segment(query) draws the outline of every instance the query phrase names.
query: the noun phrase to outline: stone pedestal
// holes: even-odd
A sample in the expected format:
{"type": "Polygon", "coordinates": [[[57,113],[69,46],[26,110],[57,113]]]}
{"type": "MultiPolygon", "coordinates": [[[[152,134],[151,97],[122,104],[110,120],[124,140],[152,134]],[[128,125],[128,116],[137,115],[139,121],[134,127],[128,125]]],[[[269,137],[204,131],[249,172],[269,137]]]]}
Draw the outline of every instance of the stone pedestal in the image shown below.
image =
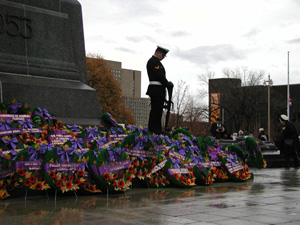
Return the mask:
{"type": "Polygon", "coordinates": [[[1,93],[1,103],[15,99],[19,102],[28,103],[31,108],[39,107],[46,108],[49,112],[54,114],[65,124],[98,125],[102,123],[101,117],[102,115],[96,91],[87,85],[86,65],[81,5],[77,0],[0,0],[0,71],[1,93]]]}

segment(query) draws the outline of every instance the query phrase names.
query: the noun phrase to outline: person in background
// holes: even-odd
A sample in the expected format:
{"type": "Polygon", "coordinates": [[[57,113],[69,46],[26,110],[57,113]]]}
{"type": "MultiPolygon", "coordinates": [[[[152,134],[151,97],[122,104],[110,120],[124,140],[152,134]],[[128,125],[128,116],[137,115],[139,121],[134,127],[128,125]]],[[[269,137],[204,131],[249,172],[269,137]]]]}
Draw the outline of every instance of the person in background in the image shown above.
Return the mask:
{"type": "Polygon", "coordinates": [[[268,136],[265,134],[264,129],[265,128],[259,128],[259,132],[258,139],[262,141],[268,141],[268,136]]]}
{"type": "Polygon", "coordinates": [[[284,166],[288,168],[289,167],[290,159],[291,158],[293,159],[294,167],[297,168],[299,167],[299,159],[297,153],[299,147],[299,143],[298,134],[295,126],[289,121],[288,122],[288,118],[286,115],[282,114],[281,116],[280,114],[279,120],[282,126],[282,130],[281,133],[275,142],[276,145],[280,150],[283,155],[285,160],[285,164],[284,166]]]}
{"type": "Polygon", "coordinates": [[[222,139],[227,138],[227,130],[225,125],[223,124],[222,123],[220,118],[217,118],[216,121],[216,123],[213,123],[211,126],[210,131],[213,137],[215,137],[217,139],[222,139]]]}
{"type": "Polygon", "coordinates": [[[161,62],[166,56],[169,50],[159,46],[158,45],[154,54],[148,61],[146,66],[149,79],[149,85],[146,94],[150,96],[151,100],[151,107],[148,124],[148,128],[150,132],[157,134],[162,134],[162,125],[161,121],[165,99],[166,93],[166,88],[168,89],[173,87],[173,83],[168,81],[166,78],[166,72],[161,62]]]}

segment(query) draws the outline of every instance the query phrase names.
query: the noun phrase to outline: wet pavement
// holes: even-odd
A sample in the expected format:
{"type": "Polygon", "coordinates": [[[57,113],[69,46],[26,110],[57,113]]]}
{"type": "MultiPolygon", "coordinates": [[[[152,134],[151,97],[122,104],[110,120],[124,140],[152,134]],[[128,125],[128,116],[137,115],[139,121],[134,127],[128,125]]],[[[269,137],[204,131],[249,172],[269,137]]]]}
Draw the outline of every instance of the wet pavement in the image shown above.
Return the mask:
{"type": "Polygon", "coordinates": [[[53,194],[37,196],[32,196],[13,198],[0,201],[0,224],[69,224],[153,224],[168,224],[172,225],[187,224],[247,225],[280,224],[300,224],[300,170],[279,168],[261,169],[250,169],[254,176],[253,180],[241,183],[226,182],[222,183],[215,183],[210,186],[197,186],[187,189],[170,188],[160,189],[134,188],[124,194],[112,195],[101,194],[97,195],[79,196],[71,195],[57,196],[56,201],[53,194]]]}

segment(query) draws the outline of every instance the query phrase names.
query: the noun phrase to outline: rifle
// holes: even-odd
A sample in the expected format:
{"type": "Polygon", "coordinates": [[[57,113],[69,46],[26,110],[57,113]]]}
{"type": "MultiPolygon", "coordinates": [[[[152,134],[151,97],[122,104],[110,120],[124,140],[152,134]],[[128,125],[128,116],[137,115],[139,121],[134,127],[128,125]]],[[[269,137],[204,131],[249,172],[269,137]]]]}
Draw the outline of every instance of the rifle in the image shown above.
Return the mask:
{"type": "Polygon", "coordinates": [[[167,109],[165,124],[165,132],[166,132],[169,120],[170,114],[171,106],[173,106],[172,98],[173,86],[174,86],[172,82],[169,82],[169,84],[167,88],[168,90],[168,97],[169,97],[168,101],[165,101],[165,103],[164,108],[167,109]]]}

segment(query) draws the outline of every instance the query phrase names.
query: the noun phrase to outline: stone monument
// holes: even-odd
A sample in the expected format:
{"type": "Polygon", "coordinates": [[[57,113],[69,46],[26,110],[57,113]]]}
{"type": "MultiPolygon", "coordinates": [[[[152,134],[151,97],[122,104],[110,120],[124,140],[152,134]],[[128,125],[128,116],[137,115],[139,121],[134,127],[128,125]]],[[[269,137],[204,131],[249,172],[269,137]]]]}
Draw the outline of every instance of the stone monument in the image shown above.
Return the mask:
{"type": "Polygon", "coordinates": [[[22,103],[28,103],[32,109],[36,107],[45,108],[65,124],[92,125],[98,125],[102,123],[102,115],[96,91],[87,85],[86,63],[81,5],[77,0],[0,0],[0,86],[1,102],[10,101],[14,99],[22,103]]]}

